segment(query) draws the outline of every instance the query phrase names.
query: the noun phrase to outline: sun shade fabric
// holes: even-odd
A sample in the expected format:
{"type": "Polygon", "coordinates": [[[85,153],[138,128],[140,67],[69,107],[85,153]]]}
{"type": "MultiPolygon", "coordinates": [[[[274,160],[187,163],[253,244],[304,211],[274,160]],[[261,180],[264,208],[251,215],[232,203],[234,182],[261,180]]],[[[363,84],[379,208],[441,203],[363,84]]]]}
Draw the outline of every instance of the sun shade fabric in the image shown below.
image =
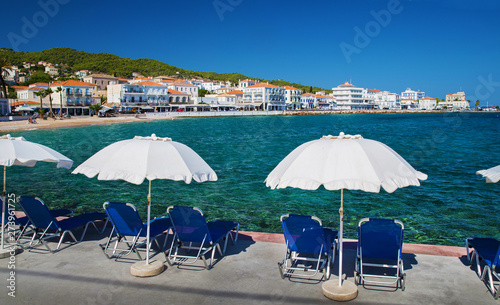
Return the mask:
{"type": "Polygon", "coordinates": [[[0,166],[7,166],[18,165],[22,166],[33,167],[38,161],[53,162],[57,162],[57,168],[64,168],[69,169],[73,165],[73,161],[60,153],[46,146],[28,141],[27,141],[22,137],[12,137],[9,135],[0,136],[0,166]]]}
{"type": "Polygon", "coordinates": [[[197,182],[212,181],[217,181],[217,175],[203,159],[189,147],[181,143],[173,141],[167,138],[159,138],[153,135],[152,137],[137,137],[133,139],[120,141],[112,144],[104,148],[95,154],[75,169],[72,173],[74,174],[81,173],[91,178],[97,175],[98,180],[123,180],[135,184],[141,184],[144,180],[167,179],[178,181],[183,181],[189,184],[193,179],[197,182]]]}
{"type": "Polygon", "coordinates": [[[477,174],[481,175],[486,178],[486,182],[489,183],[498,183],[496,182],[500,181],[500,165],[499,165],[489,169],[477,171],[477,174]]]}
{"type": "Polygon", "coordinates": [[[384,188],[390,194],[398,188],[414,185],[420,186],[419,180],[427,180],[427,175],[417,171],[395,151],[386,145],[380,142],[363,138],[359,136],[344,136],[337,137],[328,136],[302,144],[285,157],[268,176],[266,180],[266,186],[273,188],[281,188],[292,187],[310,190],[314,190],[322,185],[328,190],[350,189],[376,193],[380,191],[380,187],[384,188]]]}

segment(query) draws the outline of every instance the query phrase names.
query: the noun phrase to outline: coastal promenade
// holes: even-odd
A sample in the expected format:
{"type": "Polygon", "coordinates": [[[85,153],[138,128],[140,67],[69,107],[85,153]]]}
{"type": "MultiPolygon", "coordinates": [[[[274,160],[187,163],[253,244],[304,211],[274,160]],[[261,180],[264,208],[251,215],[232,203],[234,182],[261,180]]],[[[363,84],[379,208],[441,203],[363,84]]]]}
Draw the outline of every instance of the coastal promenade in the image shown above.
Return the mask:
{"type": "Polygon", "coordinates": [[[45,119],[38,119],[36,124],[28,123],[28,117],[14,117],[16,120],[9,121],[8,117],[0,117],[0,133],[6,133],[18,130],[30,130],[77,127],[81,127],[97,125],[104,125],[116,123],[145,122],[155,120],[173,120],[181,118],[210,117],[227,117],[250,116],[265,116],[288,115],[292,116],[299,115],[317,115],[340,114],[371,114],[394,113],[449,113],[445,111],[418,111],[398,110],[356,111],[352,110],[346,111],[311,110],[309,111],[304,110],[300,111],[227,111],[193,112],[154,112],[137,115],[127,114],[120,114],[115,117],[81,116],[76,116],[69,118],[55,120],[51,118],[45,119]]]}
{"type": "MultiPolygon", "coordinates": [[[[130,266],[138,260],[134,254],[118,260],[108,260],[97,245],[106,241],[109,228],[105,234],[99,235],[93,230],[89,231],[82,243],[71,245],[54,254],[46,253],[43,246],[31,251],[26,251],[14,257],[15,273],[15,298],[8,295],[7,283],[10,271],[7,267],[12,258],[0,260],[0,273],[4,283],[0,291],[0,304],[194,304],[330,304],[335,302],[323,296],[321,275],[311,280],[281,279],[276,263],[284,258],[285,249],[282,234],[242,232],[236,245],[228,245],[226,256],[217,260],[212,270],[204,270],[201,262],[194,266],[167,266],[163,253],[159,253],[152,259],[165,262],[166,270],[157,276],[148,278],[138,278],[130,275],[130,266]]],[[[359,286],[358,297],[348,303],[360,304],[498,304],[481,281],[465,262],[465,247],[422,246],[405,244],[403,258],[406,275],[406,291],[379,287],[359,286]]],[[[344,270],[349,280],[353,280],[355,253],[355,241],[347,240],[345,244],[344,270]]],[[[338,259],[336,259],[332,273],[332,279],[336,279],[338,259]]]]}

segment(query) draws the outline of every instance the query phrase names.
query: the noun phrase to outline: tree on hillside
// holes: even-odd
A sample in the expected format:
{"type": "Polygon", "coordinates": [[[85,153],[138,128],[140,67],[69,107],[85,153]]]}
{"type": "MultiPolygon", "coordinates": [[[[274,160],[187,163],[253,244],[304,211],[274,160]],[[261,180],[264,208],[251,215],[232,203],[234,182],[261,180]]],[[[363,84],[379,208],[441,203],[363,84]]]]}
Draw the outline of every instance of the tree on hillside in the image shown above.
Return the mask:
{"type": "Polygon", "coordinates": [[[40,71],[36,71],[38,72],[34,72],[31,76],[31,79],[21,84],[22,85],[27,86],[31,84],[40,82],[45,83],[49,83],[52,81],[52,77],[44,72],[40,71]]]}
{"type": "Polygon", "coordinates": [[[5,57],[0,57],[0,79],[1,91],[2,95],[0,95],[4,98],[7,98],[8,96],[6,85],[4,78],[4,70],[9,67],[10,67],[9,63],[5,57]]]}

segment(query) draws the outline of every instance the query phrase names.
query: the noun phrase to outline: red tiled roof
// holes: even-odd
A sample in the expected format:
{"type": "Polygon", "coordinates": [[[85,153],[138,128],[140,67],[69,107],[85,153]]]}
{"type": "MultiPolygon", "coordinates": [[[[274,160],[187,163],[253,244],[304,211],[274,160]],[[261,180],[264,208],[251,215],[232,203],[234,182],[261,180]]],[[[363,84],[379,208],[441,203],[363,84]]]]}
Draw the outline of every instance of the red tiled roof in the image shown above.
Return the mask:
{"type": "Polygon", "coordinates": [[[282,89],[282,87],[276,86],[271,84],[265,83],[260,83],[253,85],[246,88],[257,88],[261,87],[268,88],[278,88],[282,89]]]}
{"type": "Polygon", "coordinates": [[[367,91],[378,92],[380,92],[380,90],[376,89],[367,89],[367,91]]]}
{"type": "Polygon", "coordinates": [[[234,90],[227,93],[228,94],[243,94],[243,91],[239,90],[234,90]]]}
{"type": "Polygon", "coordinates": [[[290,86],[285,86],[282,88],[286,89],[293,90],[299,90],[297,88],[290,86]]]}
{"type": "Polygon", "coordinates": [[[67,86],[72,86],[89,87],[93,87],[97,85],[90,83],[89,83],[73,80],[66,80],[68,81],[58,82],[51,84],[52,87],[67,86]]]}
{"type": "Polygon", "coordinates": [[[168,94],[177,95],[187,95],[187,93],[185,93],[172,89],[168,89],[168,94]]]}
{"type": "Polygon", "coordinates": [[[165,85],[151,81],[141,81],[143,82],[135,83],[139,85],[152,86],[157,86],[164,87],[165,85]]]}

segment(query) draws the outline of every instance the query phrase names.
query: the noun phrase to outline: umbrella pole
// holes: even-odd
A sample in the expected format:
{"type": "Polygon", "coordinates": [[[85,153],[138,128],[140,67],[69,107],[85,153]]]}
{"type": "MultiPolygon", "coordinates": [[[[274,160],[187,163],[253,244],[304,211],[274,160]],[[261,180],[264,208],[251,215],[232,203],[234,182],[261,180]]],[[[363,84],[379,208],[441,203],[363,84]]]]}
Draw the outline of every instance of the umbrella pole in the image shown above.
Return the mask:
{"type": "Polygon", "coordinates": [[[149,265],[149,261],[150,243],[150,212],[151,194],[151,180],[147,180],[149,181],[149,188],[148,195],[147,200],[148,198],[147,211],[147,248],[146,265],[149,265]]]}
{"type": "Polygon", "coordinates": [[[2,208],[2,227],[1,242],[1,246],[0,250],[3,250],[4,248],[4,244],[5,224],[5,220],[6,200],[6,166],[4,166],[3,185],[3,191],[2,195],[3,199],[2,208]]]}
{"type": "Polygon", "coordinates": [[[340,229],[339,242],[340,246],[339,251],[339,287],[342,286],[342,272],[343,252],[343,189],[341,189],[341,206],[339,210],[340,218],[340,229]]]}

